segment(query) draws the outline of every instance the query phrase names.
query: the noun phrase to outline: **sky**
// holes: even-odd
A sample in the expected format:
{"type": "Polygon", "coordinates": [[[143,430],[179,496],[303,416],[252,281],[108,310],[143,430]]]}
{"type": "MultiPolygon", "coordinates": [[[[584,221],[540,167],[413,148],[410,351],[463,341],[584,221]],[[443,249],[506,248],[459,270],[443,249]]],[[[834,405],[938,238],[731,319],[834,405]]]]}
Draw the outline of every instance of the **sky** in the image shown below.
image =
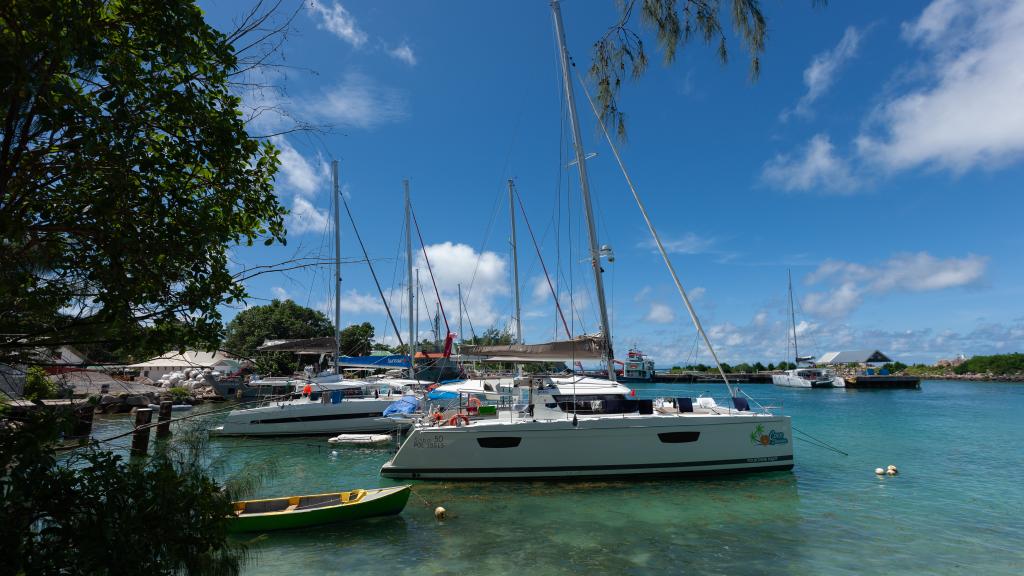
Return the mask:
{"type": "MultiPolygon", "coordinates": [[[[652,61],[642,79],[625,81],[619,98],[629,132],[619,151],[719,356],[725,362],[793,360],[786,276],[791,271],[800,355],[847,349],[879,349],[898,361],[931,363],[943,357],[1024,351],[1024,237],[1022,230],[1024,162],[1024,0],[856,2],[764,2],[769,34],[758,80],[749,78],[749,58],[730,28],[729,63],[699,41],[685,45],[671,65],[664,64],[652,32],[636,22],[652,61]]],[[[513,178],[527,217],[517,214],[524,340],[542,343],[565,335],[526,223],[531,227],[573,334],[599,330],[576,168],[570,164],[570,139],[549,4],[545,0],[424,2],[307,0],[300,4],[278,62],[257,79],[271,88],[242,92],[252,135],[270,138],[282,152],[275,190],[289,210],[287,246],[232,247],[235,271],[301,258],[332,257],[330,160],[339,160],[341,188],[398,321],[405,331],[403,181],[408,178],[416,216],[451,329],[459,333],[458,288],[466,301],[462,335],[511,327],[513,310],[507,181],[513,178]]],[[[577,105],[590,177],[600,243],[611,246],[615,261],[602,261],[617,357],[637,345],[661,366],[710,361],[665,267],[577,81],[577,105]]],[[[384,343],[397,343],[350,223],[342,211],[342,326],[369,320],[384,343]]],[[[334,315],[330,267],[310,267],[257,276],[248,282],[248,307],[284,297],[334,315]]],[[[593,45],[618,18],[615,0],[564,0],[562,10],[570,55],[585,74],[593,45]]],[[[420,335],[425,337],[437,303],[415,230],[415,267],[421,271],[420,335]]],[[[201,0],[209,22],[227,31],[247,6],[236,0],[201,0]]],[[[239,310],[225,307],[226,320],[239,310]]]]}

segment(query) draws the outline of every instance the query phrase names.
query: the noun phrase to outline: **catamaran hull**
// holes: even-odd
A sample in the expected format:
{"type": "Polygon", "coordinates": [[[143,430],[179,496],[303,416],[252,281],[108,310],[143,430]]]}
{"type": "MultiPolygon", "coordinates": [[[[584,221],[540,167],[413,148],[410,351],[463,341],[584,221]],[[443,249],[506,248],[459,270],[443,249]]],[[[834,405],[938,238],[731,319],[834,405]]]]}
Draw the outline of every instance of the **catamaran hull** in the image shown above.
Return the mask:
{"type": "Polygon", "coordinates": [[[312,402],[299,406],[281,406],[276,404],[245,410],[232,411],[222,425],[210,431],[215,436],[264,436],[340,434],[345,433],[388,433],[407,425],[383,416],[383,411],[393,402],[394,398],[382,399],[350,399],[337,404],[324,404],[312,402]]]}
{"type": "Polygon", "coordinates": [[[793,457],[790,418],[782,416],[751,415],[742,417],[697,416],[693,417],[635,416],[580,421],[575,428],[570,420],[511,425],[477,424],[461,427],[414,428],[394,458],[382,467],[381,475],[392,478],[472,480],[561,479],[631,476],[690,476],[791,470],[793,457]]]}

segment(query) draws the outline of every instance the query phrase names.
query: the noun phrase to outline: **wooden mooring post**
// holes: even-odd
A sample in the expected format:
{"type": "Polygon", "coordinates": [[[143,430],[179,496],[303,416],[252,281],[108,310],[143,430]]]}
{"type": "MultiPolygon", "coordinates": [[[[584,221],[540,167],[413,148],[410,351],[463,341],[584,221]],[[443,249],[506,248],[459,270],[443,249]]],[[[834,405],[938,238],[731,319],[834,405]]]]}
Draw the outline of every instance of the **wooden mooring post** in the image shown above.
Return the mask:
{"type": "Polygon", "coordinates": [[[171,436],[170,423],[172,411],[172,401],[161,401],[159,407],[157,434],[157,438],[165,438],[171,436]]]}
{"type": "Polygon", "coordinates": [[[151,422],[153,410],[148,408],[136,409],[135,418],[135,429],[132,436],[132,442],[131,453],[135,456],[143,456],[147,454],[150,434],[150,429],[148,426],[151,422]]]}

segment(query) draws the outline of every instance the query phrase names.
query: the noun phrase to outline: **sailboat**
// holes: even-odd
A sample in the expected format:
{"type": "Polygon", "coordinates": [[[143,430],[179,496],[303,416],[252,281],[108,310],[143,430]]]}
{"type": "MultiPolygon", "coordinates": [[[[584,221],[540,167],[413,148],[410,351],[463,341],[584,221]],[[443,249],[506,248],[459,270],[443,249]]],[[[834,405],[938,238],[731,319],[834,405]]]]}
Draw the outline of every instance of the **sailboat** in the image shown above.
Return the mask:
{"type": "MultiPolygon", "coordinates": [[[[558,0],[551,3],[581,187],[602,329],[599,336],[539,345],[514,344],[475,352],[505,352],[508,361],[536,359],[564,354],[585,360],[595,355],[607,361],[609,380],[575,376],[559,378],[549,376],[521,377],[516,380],[523,401],[488,417],[437,413],[416,422],[394,457],[382,466],[381,475],[394,478],[494,480],[532,478],[569,479],[616,476],[697,475],[790,470],[794,464],[789,417],[751,411],[748,399],[733,396],[733,407],[720,406],[710,398],[637,399],[631,390],[615,382],[611,336],[599,261],[600,255],[590,198],[588,181],[558,0]]],[[[698,328],[703,333],[684,292],[680,290],[698,328]]]]}
{"type": "Polygon", "coordinates": [[[829,368],[822,368],[814,366],[814,356],[799,356],[795,318],[791,273],[788,273],[789,312],[790,310],[792,336],[796,368],[772,375],[773,384],[784,387],[807,388],[836,388],[845,387],[845,380],[829,368]]]}
{"type": "Polygon", "coordinates": [[[385,411],[402,396],[404,402],[419,401],[408,389],[403,396],[400,386],[394,385],[381,394],[380,383],[343,379],[340,369],[340,221],[338,203],[338,164],[336,160],[332,164],[335,237],[335,290],[333,360],[333,371],[305,379],[300,385],[308,391],[297,397],[267,402],[257,407],[233,410],[228,414],[222,425],[211,430],[211,434],[223,436],[294,435],[389,432],[408,425],[384,416],[385,411]]]}

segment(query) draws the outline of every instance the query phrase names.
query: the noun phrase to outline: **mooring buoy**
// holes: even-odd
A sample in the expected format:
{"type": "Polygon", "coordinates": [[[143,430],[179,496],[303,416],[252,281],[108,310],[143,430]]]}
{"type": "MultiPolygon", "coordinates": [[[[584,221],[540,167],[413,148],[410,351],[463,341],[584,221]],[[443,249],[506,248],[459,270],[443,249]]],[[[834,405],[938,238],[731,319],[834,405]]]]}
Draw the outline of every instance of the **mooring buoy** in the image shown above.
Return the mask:
{"type": "Polygon", "coordinates": [[[436,520],[441,521],[445,520],[447,516],[447,510],[443,507],[439,506],[434,509],[434,515],[436,520]]]}

